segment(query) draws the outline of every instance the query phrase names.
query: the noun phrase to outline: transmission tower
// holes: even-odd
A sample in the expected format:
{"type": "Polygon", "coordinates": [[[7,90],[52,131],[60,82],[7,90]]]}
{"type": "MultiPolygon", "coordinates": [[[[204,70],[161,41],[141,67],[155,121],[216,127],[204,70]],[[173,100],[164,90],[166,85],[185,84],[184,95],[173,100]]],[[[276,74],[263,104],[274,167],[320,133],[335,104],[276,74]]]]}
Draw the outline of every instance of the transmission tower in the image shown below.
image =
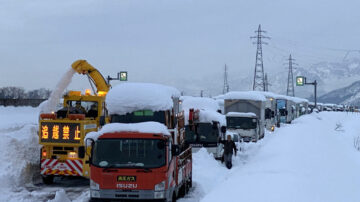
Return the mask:
{"type": "Polygon", "coordinates": [[[293,70],[293,65],[296,65],[296,63],[292,62],[296,60],[292,58],[291,53],[288,60],[289,61],[288,66],[289,64],[288,80],[287,87],[287,95],[289,96],[293,96],[294,98],[295,94],[294,89],[293,70]]]}
{"type": "Polygon", "coordinates": [[[224,72],[224,81],[223,90],[223,94],[227,93],[228,92],[229,92],[228,76],[227,70],[227,66],[225,63],[224,72]]]}
{"type": "Polygon", "coordinates": [[[261,25],[259,25],[258,30],[254,32],[257,33],[257,36],[250,37],[253,39],[256,38],[257,40],[257,42],[253,42],[253,44],[257,44],[256,58],[255,67],[254,77],[253,86],[253,90],[265,91],[265,80],[263,63],[262,44],[268,44],[261,39],[271,39],[268,37],[262,34],[267,32],[263,30],[261,30],[261,25]]]}
{"type": "Polygon", "coordinates": [[[265,91],[268,91],[268,87],[269,85],[267,73],[265,73],[265,80],[264,78],[265,84],[265,91]]]}

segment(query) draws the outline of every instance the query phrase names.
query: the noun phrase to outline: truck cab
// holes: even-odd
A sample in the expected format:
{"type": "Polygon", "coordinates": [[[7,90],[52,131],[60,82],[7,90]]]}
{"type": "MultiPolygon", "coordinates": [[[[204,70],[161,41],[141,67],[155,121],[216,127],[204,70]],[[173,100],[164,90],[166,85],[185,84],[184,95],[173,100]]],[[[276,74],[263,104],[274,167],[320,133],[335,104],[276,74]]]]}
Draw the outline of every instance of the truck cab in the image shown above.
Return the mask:
{"type": "Polygon", "coordinates": [[[157,84],[127,83],[113,87],[106,98],[111,123],[105,125],[100,131],[88,134],[86,138],[87,145],[91,146],[90,161],[91,174],[90,189],[91,201],[116,200],[150,200],[173,201],[187,193],[192,185],[192,157],[191,148],[185,145],[183,112],[179,110],[179,91],[157,84]]]}
{"type": "Polygon", "coordinates": [[[250,113],[230,112],[226,114],[226,117],[227,131],[233,133],[239,134],[239,135],[244,142],[251,142],[249,141],[255,142],[259,139],[260,135],[260,124],[256,114],[252,113],[250,113]]]}

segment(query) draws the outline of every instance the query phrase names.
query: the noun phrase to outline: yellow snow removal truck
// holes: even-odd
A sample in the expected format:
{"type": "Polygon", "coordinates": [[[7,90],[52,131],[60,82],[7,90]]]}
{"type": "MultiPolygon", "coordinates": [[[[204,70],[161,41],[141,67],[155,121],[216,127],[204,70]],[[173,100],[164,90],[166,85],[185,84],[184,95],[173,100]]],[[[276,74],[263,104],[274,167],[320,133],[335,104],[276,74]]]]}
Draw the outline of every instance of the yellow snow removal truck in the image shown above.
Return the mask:
{"type": "Polygon", "coordinates": [[[90,81],[91,86],[95,85],[97,89],[93,94],[88,88],[83,95],[81,91],[69,91],[63,98],[63,108],[55,112],[44,114],[40,114],[39,133],[39,142],[42,146],[41,151],[41,164],[40,171],[44,184],[51,184],[55,176],[80,176],[88,178],[90,174],[89,171],[89,158],[86,154],[84,144],[84,140],[85,136],[88,132],[95,131],[104,123],[106,118],[105,97],[110,87],[100,72],[85,60],[79,60],[72,63],[72,68],[79,74],[87,75],[90,81]]]}

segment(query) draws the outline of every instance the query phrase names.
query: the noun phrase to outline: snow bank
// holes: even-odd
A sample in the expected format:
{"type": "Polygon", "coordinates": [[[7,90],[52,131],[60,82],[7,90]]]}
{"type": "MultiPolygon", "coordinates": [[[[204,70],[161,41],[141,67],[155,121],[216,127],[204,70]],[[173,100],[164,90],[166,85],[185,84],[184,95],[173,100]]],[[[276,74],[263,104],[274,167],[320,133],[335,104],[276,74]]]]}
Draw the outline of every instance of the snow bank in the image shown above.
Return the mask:
{"type": "Polygon", "coordinates": [[[247,113],[241,112],[229,112],[225,115],[227,116],[236,117],[252,117],[256,118],[256,114],[251,112],[245,112],[247,113]]]}
{"type": "MultiPolygon", "coordinates": [[[[0,201],[14,201],[13,197],[8,194],[12,192],[18,192],[27,184],[31,184],[35,175],[39,173],[39,164],[40,146],[38,143],[38,133],[37,135],[38,125],[29,123],[26,115],[22,120],[18,114],[18,119],[13,119],[15,114],[11,114],[12,116],[8,117],[8,121],[6,117],[1,117],[1,121],[8,122],[12,120],[14,122],[18,121],[18,123],[8,123],[7,125],[1,124],[0,131],[0,173],[0,201]]],[[[0,109],[1,113],[5,109],[0,109]]],[[[31,112],[34,109],[30,109],[31,112]]],[[[36,112],[34,116],[37,116],[36,112]]]]}
{"type": "Polygon", "coordinates": [[[108,110],[110,114],[117,114],[121,115],[132,112],[140,110],[150,110],[155,111],[168,110],[173,107],[173,102],[172,97],[180,97],[180,92],[176,89],[172,87],[158,84],[146,83],[126,83],[124,84],[120,84],[112,88],[107,95],[106,99],[108,110]]]}
{"type": "Polygon", "coordinates": [[[262,101],[266,101],[266,97],[262,94],[257,91],[232,91],[234,92],[229,92],[224,95],[218,98],[227,99],[236,99],[249,100],[262,101]]]}
{"type": "Polygon", "coordinates": [[[41,104],[40,113],[51,113],[51,112],[56,110],[56,106],[61,98],[63,93],[66,88],[71,82],[72,78],[76,71],[71,68],[70,67],[66,73],[65,73],[57,84],[55,88],[52,92],[47,102],[45,102],[42,106],[41,104]]]}
{"type": "Polygon", "coordinates": [[[293,124],[282,127],[276,130],[273,135],[266,137],[266,143],[258,148],[258,152],[254,155],[249,157],[249,160],[243,166],[234,166],[231,177],[217,184],[201,201],[207,202],[230,201],[251,201],[255,202],[272,201],[290,201],[294,202],[313,201],[315,202],[320,201],[332,202],[343,201],[351,202],[360,201],[360,196],[358,190],[360,186],[360,181],[355,179],[360,179],[360,152],[355,149],[353,145],[353,140],[354,136],[359,136],[360,125],[359,124],[360,118],[358,114],[353,114],[330,112],[323,112],[303,116],[293,121],[293,124]],[[343,131],[338,131],[334,130],[337,123],[342,123],[343,131]]]}
{"type": "Polygon", "coordinates": [[[26,124],[37,124],[38,122],[38,116],[39,110],[38,108],[28,107],[6,107],[0,106],[0,129],[3,128],[13,128],[22,126],[26,124]]]}
{"type": "Polygon", "coordinates": [[[100,136],[106,133],[121,132],[129,132],[150,133],[155,133],[159,134],[170,135],[170,133],[167,127],[163,124],[156,122],[143,122],[141,123],[133,123],[129,124],[117,123],[113,123],[104,125],[102,129],[100,130],[101,131],[88,133],[85,138],[86,139],[90,138],[96,140],[100,136]]]}

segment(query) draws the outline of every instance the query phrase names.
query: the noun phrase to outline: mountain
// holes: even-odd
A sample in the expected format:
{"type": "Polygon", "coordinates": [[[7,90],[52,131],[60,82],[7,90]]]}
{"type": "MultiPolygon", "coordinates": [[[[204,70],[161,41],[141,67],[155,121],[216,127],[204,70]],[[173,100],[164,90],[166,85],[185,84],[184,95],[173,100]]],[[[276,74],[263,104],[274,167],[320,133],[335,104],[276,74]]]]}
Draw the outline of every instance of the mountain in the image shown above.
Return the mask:
{"type": "Polygon", "coordinates": [[[357,81],[346,87],[335,90],[323,95],[318,98],[319,102],[328,103],[344,104],[360,106],[360,81],[357,81]]]}
{"type": "MultiPolygon", "coordinates": [[[[304,76],[307,78],[307,82],[313,82],[315,79],[318,83],[318,95],[324,95],[332,91],[337,89],[346,87],[350,85],[355,82],[360,80],[360,58],[352,58],[339,62],[322,62],[311,65],[309,68],[297,67],[294,71],[294,83],[296,76],[304,76]]],[[[271,73],[269,75],[269,81],[273,85],[269,87],[271,91],[284,94],[286,93],[287,83],[287,71],[283,72],[271,73]]],[[[295,86],[295,92],[296,96],[303,97],[309,97],[313,96],[314,90],[313,86],[295,86]]]]}

